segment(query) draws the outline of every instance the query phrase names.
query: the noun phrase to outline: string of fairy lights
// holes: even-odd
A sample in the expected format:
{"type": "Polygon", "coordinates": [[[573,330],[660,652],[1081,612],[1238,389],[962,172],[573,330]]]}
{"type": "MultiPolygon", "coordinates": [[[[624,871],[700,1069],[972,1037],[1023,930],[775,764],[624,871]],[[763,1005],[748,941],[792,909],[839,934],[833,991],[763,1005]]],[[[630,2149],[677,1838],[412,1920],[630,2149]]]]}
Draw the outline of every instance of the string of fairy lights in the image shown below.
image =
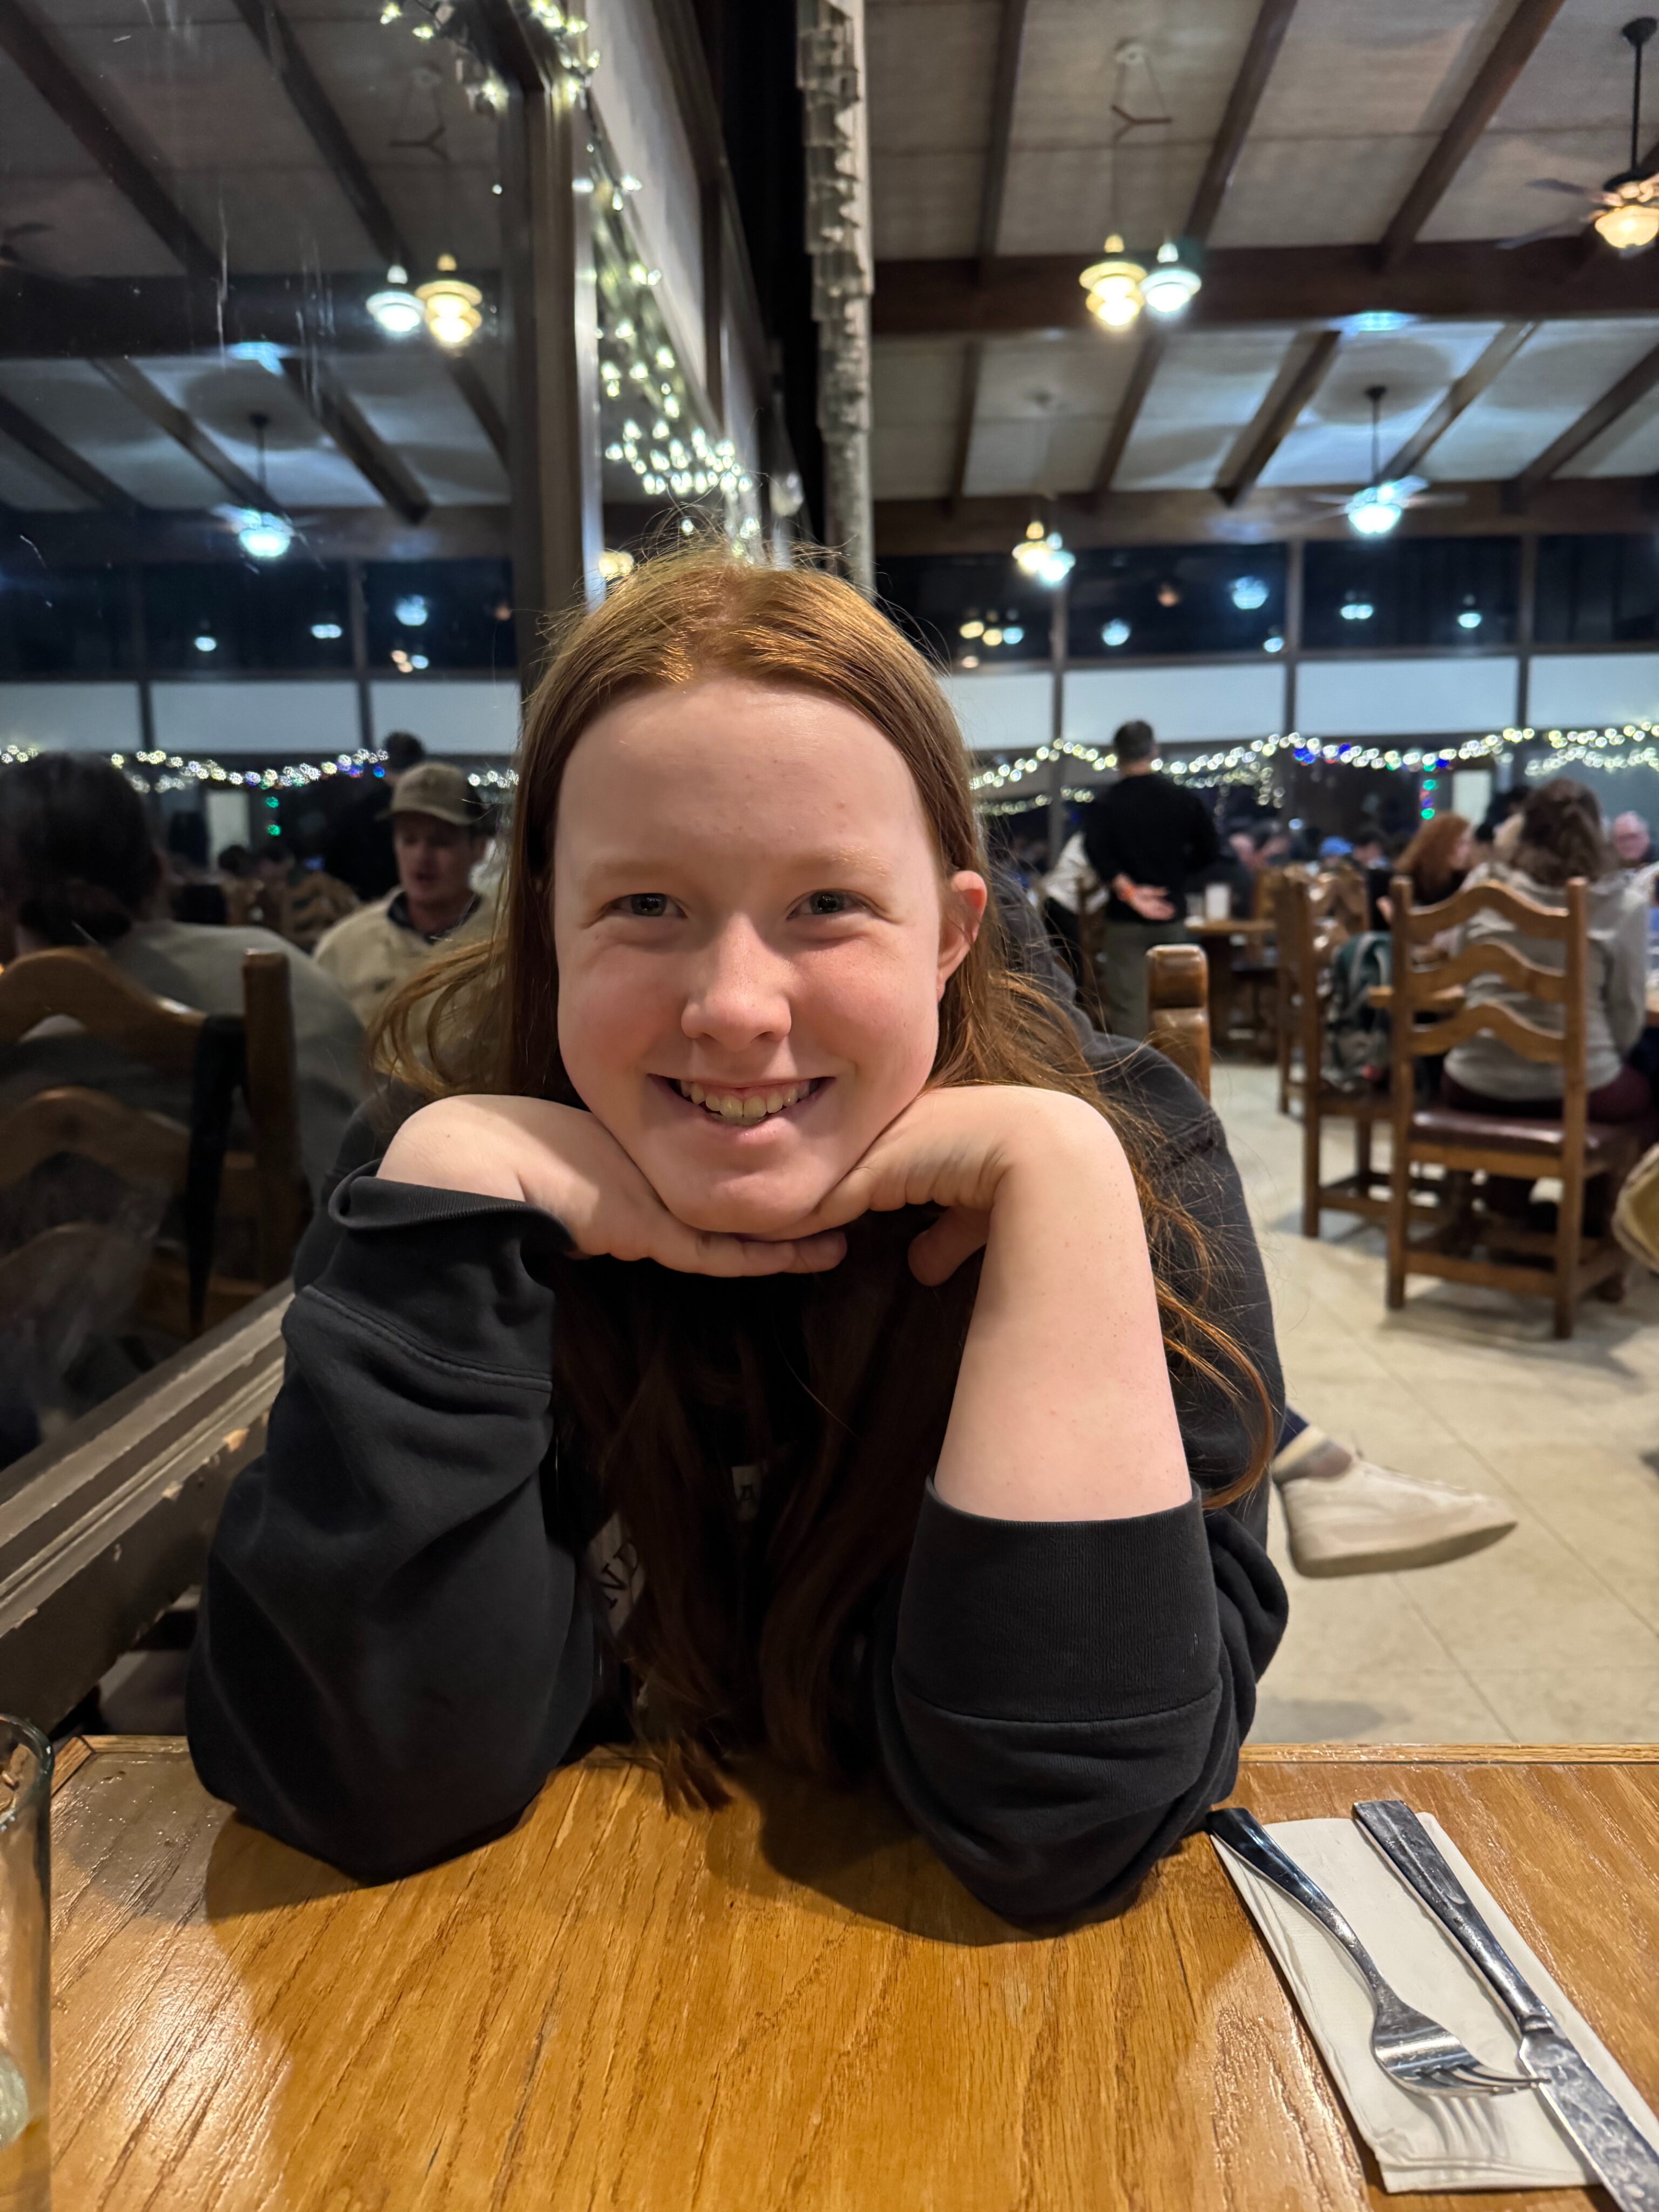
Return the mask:
{"type": "MultiPolygon", "coordinates": [[[[179,755],[156,750],[111,753],[106,757],[142,793],[166,793],[208,787],[264,793],[300,790],[338,779],[353,780],[385,774],[387,756],[377,750],[360,749],[318,760],[289,761],[258,768],[230,767],[215,759],[179,755]]],[[[479,791],[506,793],[517,788],[517,770],[489,766],[467,773],[468,785],[479,791]]],[[[33,758],[48,748],[9,743],[0,747],[0,767],[12,766],[33,758]]]]}
{"type": "MultiPolygon", "coordinates": [[[[1522,773],[1534,781],[1578,766],[1609,772],[1632,767],[1659,768],[1659,723],[1644,719],[1620,725],[1566,730],[1515,726],[1437,745],[1407,747],[1310,738],[1298,732],[1276,733],[1200,753],[1159,756],[1153,768],[1186,783],[1257,782],[1289,758],[1302,765],[1335,765],[1435,775],[1443,770],[1494,759],[1524,745],[1540,742],[1550,749],[1526,762],[1522,773]]],[[[1044,791],[1004,800],[997,796],[1059,760],[1076,761],[1098,774],[1115,768],[1111,752],[1068,738],[993,763],[972,777],[972,787],[985,812],[1005,814],[1051,804],[1053,793],[1044,791]]],[[[1094,793],[1066,792],[1065,798],[1087,799],[1094,793]]]]}

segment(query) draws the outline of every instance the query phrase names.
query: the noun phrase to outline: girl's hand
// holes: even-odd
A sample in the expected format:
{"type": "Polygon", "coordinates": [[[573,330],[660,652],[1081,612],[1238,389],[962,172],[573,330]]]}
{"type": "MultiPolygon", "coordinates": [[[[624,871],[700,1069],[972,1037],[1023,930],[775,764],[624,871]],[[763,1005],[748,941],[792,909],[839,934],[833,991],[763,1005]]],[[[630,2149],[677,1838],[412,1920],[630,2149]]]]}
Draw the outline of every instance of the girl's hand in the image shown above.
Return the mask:
{"type": "Polygon", "coordinates": [[[383,1179],[529,1203],[553,1216],[582,1255],[652,1261],[677,1272],[727,1277],[822,1272],[834,1267],[844,1254],[845,1240],[833,1227],[776,1242],[695,1231],[669,1212],[635,1164],[592,1114],[531,1098],[470,1096],[441,1100],[416,1112],[398,1131],[377,1172],[383,1179]]]}
{"type": "Polygon", "coordinates": [[[887,1127],[813,1212],[793,1228],[795,1238],[809,1238],[870,1212],[928,1204],[945,1209],[941,1219],[916,1239],[909,1252],[912,1272],[925,1284],[938,1285],[988,1240],[994,1210],[1014,1195],[1081,1199],[1085,1190],[1103,1187],[1130,1207],[1137,1231],[1140,1222],[1127,1160],[1109,1121],[1086,1103],[1069,1095],[1035,1088],[980,1085],[927,1091],[887,1127]]]}

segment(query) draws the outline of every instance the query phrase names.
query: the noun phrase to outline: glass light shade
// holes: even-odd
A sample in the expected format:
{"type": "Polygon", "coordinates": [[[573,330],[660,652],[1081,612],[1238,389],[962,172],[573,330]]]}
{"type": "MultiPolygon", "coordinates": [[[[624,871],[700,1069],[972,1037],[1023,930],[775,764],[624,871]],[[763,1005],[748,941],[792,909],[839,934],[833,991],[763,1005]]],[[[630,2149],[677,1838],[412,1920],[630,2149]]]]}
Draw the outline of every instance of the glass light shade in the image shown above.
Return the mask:
{"type": "Polygon", "coordinates": [[[293,526],[284,519],[270,514],[245,511],[236,536],[243,551],[252,559],[267,561],[279,559],[287,552],[295,535],[293,526]]]}
{"type": "Polygon", "coordinates": [[[1140,283],[1140,296],[1146,308],[1164,318],[1182,313],[1201,288],[1202,280],[1196,271],[1181,264],[1177,247],[1167,240],[1159,250],[1155,264],[1140,283]]]}
{"type": "Polygon", "coordinates": [[[1104,625],[1101,634],[1103,643],[1109,648],[1116,648],[1127,642],[1131,634],[1129,623],[1120,618],[1114,618],[1104,625]]]}
{"type": "Polygon", "coordinates": [[[383,332],[392,337],[409,337],[422,329],[426,314],[421,301],[413,293],[402,287],[392,287],[370,295],[366,303],[368,311],[383,332]]]}
{"type": "Polygon", "coordinates": [[[1601,239],[1622,254],[1634,254],[1649,247],[1659,235],[1659,206],[1636,203],[1626,203],[1604,210],[1595,217],[1593,226],[1601,239]]]}
{"type": "Polygon", "coordinates": [[[1138,318],[1143,303],[1142,284],[1147,272],[1142,265],[1125,255],[1122,238],[1115,234],[1105,240],[1105,259],[1085,270],[1078,280],[1086,293],[1088,307],[1108,328],[1124,328],[1138,318]]]}
{"type": "Polygon", "coordinates": [[[483,295],[478,288],[447,274],[419,287],[416,295],[423,305],[425,324],[434,340],[453,349],[465,344],[481,326],[483,295]]]}
{"type": "Polygon", "coordinates": [[[1359,534],[1372,537],[1387,535],[1395,529],[1403,509],[1371,490],[1359,495],[1347,510],[1347,518],[1351,527],[1359,534]]]}
{"type": "Polygon", "coordinates": [[[1253,576],[1246,575],[1236,579],[1231,587],[1231,596],[1235,607],[1243,611],[1255,611],[1265,605],[1269,596],[1268,586],[1264,580],[1253,576]]]}
{"type": "Polygon", "coordinates": [[[1066,548],[1057,531],[1044,535],[1040,521],[1029,524],[1024,539],[1012,549],[1012,557],[1024,574],[1046,588],[1054,589],[1064,583],[1075,564],[1075,556],[1066,548]]]}

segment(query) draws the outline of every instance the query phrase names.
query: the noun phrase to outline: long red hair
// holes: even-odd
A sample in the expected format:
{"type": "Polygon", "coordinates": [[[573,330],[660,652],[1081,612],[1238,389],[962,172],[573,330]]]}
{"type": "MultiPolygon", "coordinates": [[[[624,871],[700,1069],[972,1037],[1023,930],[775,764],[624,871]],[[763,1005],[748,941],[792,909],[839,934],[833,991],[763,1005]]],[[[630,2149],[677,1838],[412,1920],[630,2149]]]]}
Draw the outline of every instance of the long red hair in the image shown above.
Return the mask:
{"type": "MultiPolygon", "coordinates": [[[[721,1761],[754,1742],[821,1773],[845,1771],[858,1756],[849,1654],[907,1556],[923,1488],[942,1442],[979,1273],[975,1263],[936,1291],[918,1285],[905,1262],[916,1218],[894,1215],[854,1224],[847,1260],[827,1277],[726,1284],[607,1261],[562,1267],[555,1401],[575,1451],[626,1523],[645,1576],[623,1648],[646,1693],[642,1731],[671,1790],[718,1802],[721,1761]],[[766,1462],[765,1510],[747,1547],[736,1524],[732,1453],[766,1462]]],[[[558,1053],[558,972],[551,923],[554,836],[563,769],[581,735],[604,710],[641,689],[684,687],[717,672],[817,693],[853,708],[899,750],[915,779],[944,874],[987,867],[962,737],[929,667],[895,627],[847,585],[823,572],[755,566],[725,551],[700,550],[647,562],[600,606],[572,623],[526,710],[505,892],[493,941],[461,949],[412,980],[383,1014],[372,1043],[384,1067],[429,1097],[464,1090],[578,1103],[558,1053]]],[[[1198,1227],[1145,1173],[1156,1134],[1102,1095],[1067,1023],[1047,996],[1009,967],[994,908],[941,1000],[934,1084],[1009,1083],[1068,1091],[1109,1114],[1136,1170],[1171,1369],[1193,1388],[1253,1405],[1261,1422],[1251,1460],[1212,1489],[1222,1504],[1260,1479],[1273,1446],[1269,1394],[1253,1364],[1207,1305],[1223,1304],[1198,1227]]]]}

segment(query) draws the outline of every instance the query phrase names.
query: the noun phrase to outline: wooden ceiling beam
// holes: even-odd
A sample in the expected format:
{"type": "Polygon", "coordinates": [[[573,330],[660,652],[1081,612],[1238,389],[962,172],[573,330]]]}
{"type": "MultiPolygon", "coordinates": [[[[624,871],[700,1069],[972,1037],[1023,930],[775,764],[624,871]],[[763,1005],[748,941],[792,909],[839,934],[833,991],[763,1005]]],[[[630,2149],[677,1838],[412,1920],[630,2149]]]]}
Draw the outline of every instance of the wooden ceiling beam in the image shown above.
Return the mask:
{"type": "Polygon", "coordinates": [[[1328,328],[1293,342],[1292,355],[1299,349],[1301,359],[1286,359],[1285,370],[1274,382],[1249,430],[1242,457],[1216,485],[1215,491],[1226,506],[1237,507],[1255,483],[1328,374],[1341,343],[1341,332],[1328,328]]]}
{"type": "Polygon", "coordinates": [[[222,274],[222,257],[200,234],[156,176],[149,162],[122,133],[54,41],[18,0],[0,0],[0,44],[25,77],[127,202],[192,276],[216,279],[222,274]]]}
{"type": "Polygon", "coordinates": [[[1517,511],[1524,511],[1543,485],[1659,386],[1659,346],[1655,346],[1505,486],[1506,501],[1517,511]]]}
{"type": "Polygon", "coordinates": [[[1206,240],[1214,223],[1295,10],[1297,0],[1262,0],[1184,226],[1184,234],[1201,242],[1206,240]]]}
{"type": "Polygon", "coordinates": [[[988,272],[996,258],[1006,195],[1012,132],[1030,0],[1002,0],[988,137],[982,174],[978,231],[978,252],[981,274],[988,272]]]}
{"type": "Polygon", "coordinates": [[[965,488],[982,369],[983,341],[970,339],[963,348],[961,386],[952,455],[951,501],[959,507],[966,495],[965,488]]]}
{"type": "Polygon", "coordinates": [[[1391,457],[1382,471],[1384,480],[1393,481],[1411,474],[1453,423],[1486,392],[1540,327],[1538,321],[1508,324],[1493,337],[1469,368],[1453,383],[1441,400],[1391,457]]]}
{"type": "Polygon", "coordinates": [[[1512,88],[1561,8],[1562,0],[1516,0],[1512,11],[1385,231],[1377,248],[1377,259],[1384,270],[1394,267],[1415,244],[1424,224],[1446,193],[1472,149],[1512,88]]]}
{"type": "MultiPolygon", "coordinates": [[[[1295,539],[1354,541],[1340,509],[1315,504],[1310,494],[1320,489],[1346,496],[1349,484],[1338,487],[1259,487],[1241,507],[1226,507],[1206,489],[1114,492],[1102,503],[1085,491],[1062,495],[1051,504],[1054,520],[1073,549],[1228,544],[1241,547],[1295,539]]],[[[1561,478],[1542,484],[1522,515],[1504,504],[1506,486],[1491,480],[1456,483],[1460,504],[1406,510],[1395,536],[1420,538],[1510,537],[1538,533],[1651,532],[1659,520],[1659,481],[1646,477],[1561,478]]],[[[876,501],[875,528],[878,558],[972,553],[1006,556],[1030,517],[1030,495],[966,499],[955,512],[940,499],[876,501]]]]}
{"type": "Polygon", "coordinates": [[[408,524],[422,522],[432,505],[428,495],[396,453],[375,434],[348,393],[319,359],[289,356],[282,365],[289,384],[340,451],[385,502],[408,524]]]}
{"type": "Polygon", "coordinates": [[[0,394],[0,431],[23,449],[38,463],[108,514],[134,521],[147,512],[143,506],[9,397],[0,394]]]}
{"type": "Polygon", "coordinates": [[[91,363],[118,392],[214,477],[240,507],[258,509],[276,508],[276,503],[182,410],[176,406],[132,362],[121,358],[96,358],[91,363]]]}
{"type": "MultiPolygon", "coordinates": [[[[1224,247],[1208,252],[1203,288],[1176,326],[1186,330],[1290,322],[1336,321],[1364,313],[1384,311],[1430,319],[1544,320],[1570,316],[1653,313],[1653,294],[1646,258],[1627,262],[1604,248],[1587,268],[1580,264],[1577,239],[1562,237],[1508,251],[1486,242],[1437,241],[1419,245],[1395,270],[1379,271],[1370,246],[1224,247]]],[[[1042,330],[1097,331],[1077,280],[1081,256],[1000,257],[982,283],[974,258],[878,263],[872,325],[876,337],[1016,333],[1042,330]]]]}

